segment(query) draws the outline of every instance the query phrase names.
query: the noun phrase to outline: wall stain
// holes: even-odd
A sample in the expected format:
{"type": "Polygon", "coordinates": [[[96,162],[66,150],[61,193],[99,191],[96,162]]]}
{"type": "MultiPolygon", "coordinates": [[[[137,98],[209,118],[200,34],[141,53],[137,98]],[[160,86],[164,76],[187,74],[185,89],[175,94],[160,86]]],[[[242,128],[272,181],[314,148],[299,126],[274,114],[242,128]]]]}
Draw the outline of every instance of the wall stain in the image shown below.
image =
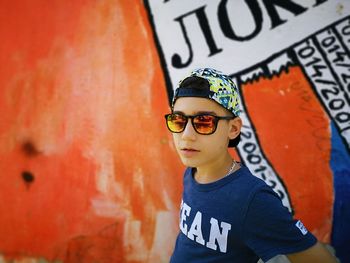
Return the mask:
{"type": "Polygon", "coordinates": [[[32,142],[29,140],[23,143],[21,148],[25,155],[29,157],[35,157],[41,153],[36,147],[33,142],[32,142]]]}
{"type": "Polygon", "coordinates": [[[35,176],[33,175],[34,174],[28,171],[23,171],[21,175],[22,177],[22,178],[27,186],[28,188],[35,180],[35,176]]]}

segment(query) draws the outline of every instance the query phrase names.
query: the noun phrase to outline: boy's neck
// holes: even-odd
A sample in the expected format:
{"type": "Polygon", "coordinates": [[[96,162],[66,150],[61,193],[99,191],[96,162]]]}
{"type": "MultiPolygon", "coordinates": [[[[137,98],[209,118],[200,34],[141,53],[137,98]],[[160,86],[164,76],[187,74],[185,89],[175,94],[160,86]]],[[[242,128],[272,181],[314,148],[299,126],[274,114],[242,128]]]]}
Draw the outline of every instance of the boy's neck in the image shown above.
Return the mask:
{"type": "Polygon", "coordinates": [[[225,155],[221,158],[215,161],[204,166],[196,167],[196,171],[194,175],[194,177],[197,182],[202,184],[211,183],[223,178],[223,177],[227,176],[231,169],[234,164],[234,167],[231,172],[233,172],[239,169],[239,164],[235,163],[229,153],[225,155]]]}

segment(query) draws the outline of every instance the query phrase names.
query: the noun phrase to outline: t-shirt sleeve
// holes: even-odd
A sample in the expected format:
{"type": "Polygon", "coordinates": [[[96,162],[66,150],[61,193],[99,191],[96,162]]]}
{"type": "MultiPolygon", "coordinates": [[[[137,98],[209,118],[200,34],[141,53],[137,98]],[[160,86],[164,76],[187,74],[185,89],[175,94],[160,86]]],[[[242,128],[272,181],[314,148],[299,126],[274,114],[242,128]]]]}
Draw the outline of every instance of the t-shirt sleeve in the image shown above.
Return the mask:
{"type": "Polygon", "coordinates": [[[247,209],[243,225],[244,241],[259,257],[266,261],[279,254],[287,254],[299,252],[309,248],[315,244],[317,240],[303,225],[301,221],[293,219],[291,214],[286,207],[283,206],[279,197],[275,194],[271,188],[266,185],[255,192],[247,209]]]}

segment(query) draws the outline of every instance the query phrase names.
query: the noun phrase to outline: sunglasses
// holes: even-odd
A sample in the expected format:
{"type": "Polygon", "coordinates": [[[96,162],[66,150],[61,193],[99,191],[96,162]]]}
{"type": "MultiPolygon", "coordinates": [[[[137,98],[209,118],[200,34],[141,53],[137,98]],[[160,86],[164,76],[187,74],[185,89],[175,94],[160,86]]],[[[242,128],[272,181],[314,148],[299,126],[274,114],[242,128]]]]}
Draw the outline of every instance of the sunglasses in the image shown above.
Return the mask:
{"type": "Polygon", "coordinates": [[[183,132],[188,122],[188,120],[190,117],[192,125],[194,129],[198,134],[207,135],[213,134],[216,130],[217,126],[219,120],[230,120],[235,118],[235,116],[230,117],[228,116],[217,116],[209,114],[186,115],[179,113],[172,113],[170,114],[166,114],[165,116],[167,127],[172,133],[179,133],[183,132]]]}

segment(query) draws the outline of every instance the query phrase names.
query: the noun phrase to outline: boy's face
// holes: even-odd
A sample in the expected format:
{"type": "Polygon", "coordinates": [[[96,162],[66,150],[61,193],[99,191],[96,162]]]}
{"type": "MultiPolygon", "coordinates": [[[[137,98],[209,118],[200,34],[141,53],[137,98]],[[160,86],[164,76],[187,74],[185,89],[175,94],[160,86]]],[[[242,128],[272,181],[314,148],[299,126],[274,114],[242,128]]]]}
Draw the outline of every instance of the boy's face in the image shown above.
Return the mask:
{"type": "MultiPolygon", "coordinates": [[[[191,119],[189,119],[184,131],[180,133],[173,133],[173,137],[176,149],[184,165],[190,167],[207,166],[226,155],[229,139],[233,139],[239,134],[241,126],[241,122],[239,118],[237,118],[230,120],[219,120],[217,124],[217,129],[213,134],[207,135],[198,134],[194,129],[191,123],[191,119]]],[[[218,116],[230,116],[230,114],[222,107],[212,100],[204,98],[188,97],[179,97],[176,101],[173,109],[174,113],[181,113],[185,115],[193,115],[205,113],[218,116]]]]}

